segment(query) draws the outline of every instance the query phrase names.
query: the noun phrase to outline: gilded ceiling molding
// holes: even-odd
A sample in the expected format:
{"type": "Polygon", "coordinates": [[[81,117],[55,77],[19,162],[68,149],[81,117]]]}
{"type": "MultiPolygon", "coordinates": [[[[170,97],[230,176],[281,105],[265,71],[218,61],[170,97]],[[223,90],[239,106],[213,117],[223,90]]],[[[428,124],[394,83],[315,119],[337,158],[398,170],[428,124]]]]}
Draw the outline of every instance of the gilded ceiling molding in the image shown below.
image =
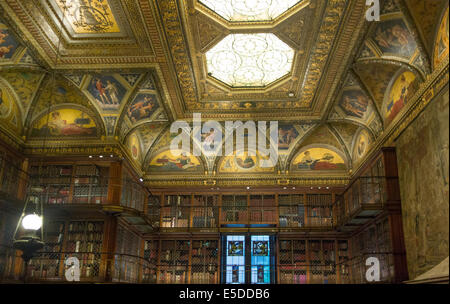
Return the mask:
{"type": "Polygon", "coordinates": [[[63,28],[62,36],[59,34],[60,30],[59,19],[62,12],[56,12],[55,8],[48,4],[46,0],[5,0],[4,8],[10,15],[14,15],[19,27],[29,41],[33,42],[46,63],[53,68],[58,60],[58,68],[68,68],[72,66],[92,68],[93,65],[106,67],[111,65],[140,67],[157,62],[156,57],[145,28],[140,17],[131,19],[124,16],[126,12],[135,16],[141,16],[139,7],[135,1],[111,0],[114,15],[121,24],[121,30],[125,34],[121,37],[105,34],[88,34],[81,38],[70,34],[71,29],[67,28],[67,23],[63,28]],[[57,58],[57,49],[59,36],[61,36],[62,57],[57,58]],[[86,39],[92,43],[82,45],[79,41],[86,41],[86,39]],[[126,24],[131,20],[131,25],[126,24]]]}
{"type": "MultiPolygon", "coordinates": [[[[331,25],[325,26],[323,36],[319,35],[319,39],[325,39],[323,43],[326,41],[335,41],[331,52],[329,58],[332,59],[323,71],[324,76],[321,80],[321,86],[317,88],[317,94],[313,93],[309,98],[314,98],[313,109],[314,112],[324,114],[332,99],[333,93],[336,89],[342,76],[352,63],[352,56],[357,49],[355,46],[361,39],[363,33],[363,29],[366,22],[364,16],[366,10],[365,1],[352,0],[348,6],[342,21],[341,30],[342,31],[328,34],[328,31],[333,30],[331,25]],[[348,47],[351,47],[350,52],[348,47]]],[[[330,10],[330,15],[323,18],[329,18],[336,13],[340,15],[344,13],[344,8],[339,7],[337,2],[334,8],[330,10]]],[[[317,52],[320,53],[320,46],[317,46],[317,52]]],[[[327,118],[322,115],[322,120],[327,118]]],[[[339,23],[334,25],[338,27],[339,23]]]]}
{"type": "Polygon", "coordinates": [[[22,152],[23,150],[24,142],[23,138],[18,137],[18,136],[9,130],[3,127],[3,125],[0,125],[0,141],[4,142],[7,146],[9,146],[18,151],[22,152]]]}
{"type": "Polygon", "coordinates": [[[25,47],[24,56],[29,55],[33,60],[32,64],[21,62],[13,66],[23,66],[24,68],[37,69],[49,69],[50,67],[45,60],[40,54],[35,47],[26,36],[18,24],[14,20],[11,16],[11,11],[7,10],[1,2],[0,5],[0,15],[2,16],[2,20],[7,23],[8,28],[13,32],[16,39],[25,47]]]}
{"type": "Polygon", "coordinates": [[[431,57],[424,46],[424,41],[423,41],[419,32],[416,24],[413,19],[409,10],[404,0],[395,0],[398,6],[402,12],[405,19],[410,29],[412,29],[411,32],[412,35],[415,40],[420,53],[423,57],[425,60],[425,71],[423,71],[427,74],[430,74],[432,69],[431,66],[431,57]]]}
{"type": "Polygon", "coordinates": [[[187,108],[190,108],[197,100],[197,93],[195,88],[194,75],[191,68],[191,64],[188,51],[187,50],[187,46],[183,36],[183,30],[179,14],[180,14],[177,2],[177,0],[167,0],[163,1],[157,1],[156,5],[159,10],[161,20],[166,39],[168,43],[172,61],[175,67],[176,74],[179,81],[179,89],[180,89],[187,108]]]}
{"type": "Polygon", "coordinates": [[[168,187],[181,187],[185,186],[210,187],[222,187],[245,186],[255,187],[262,186],[288,186],[311,187],[319,186],[340,187],[344,187],[349,183],[350,179],[344,176],[338,177],[300,177],[292,176],[284,178],[257,176],[250,178],[243,178],[223,177],[203,179],[200,177],[183,177],[175,179],[154,178],[147,175],[145,178],[145,183],[149,188],[168,187]]]}
{"type": "Polygon", "coordinates": [[[421,83],[418,89],[407,104],[373,145],[371,152],[366,154],[366,155],[354,169],[352,173],[352,178],[359,171],[365,162],[375,156],[376,152],[383,147],[393,146],[398,137],[414,120],[433,99],[434,97],[438,95],[443,88],[449,84],[449,58],[447,57],[427,78],[425,82],[421,83]]]}
{"type": "Polygon", "coordinates": [[[342,150],[344,153],[348,161],[347,165],[349,170],[350,169],[351,169],[353,165],[353,163],[352,165],[353,159],[351,151],[348,150],[347,146],[342,138],[337,131],[331,124],[327,123],[326,124],[327,126],[330,131],[341,145],[342,150]]]}

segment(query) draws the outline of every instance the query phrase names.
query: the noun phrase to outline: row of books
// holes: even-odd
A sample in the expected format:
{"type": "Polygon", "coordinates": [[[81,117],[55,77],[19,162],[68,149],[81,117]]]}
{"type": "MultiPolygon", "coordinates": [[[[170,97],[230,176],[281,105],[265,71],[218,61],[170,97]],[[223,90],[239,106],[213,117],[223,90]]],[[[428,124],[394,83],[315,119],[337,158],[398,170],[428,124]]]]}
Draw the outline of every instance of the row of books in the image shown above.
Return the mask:
{"type": "Polygon", "coordinates": [[[175,217],[170,217],[164,216],[162,219],[161,227],[164,228],[184,228],[188,227],[188,219],[178,219],[175,217]]]}
{"type": "Polygon", "coordinates": [[[279,195],[278,197],[278,201],[279,205],[294,205],[303,204],[304,202],[304,195],[279,195]]]}
{"type": "Polygon", "coordinates": [[[213,284],[217,282],[218,277],[218,273],[198,272],[194,272],[192,273],[191,274],[190,283],[193,284],[213,284]]]}
{"type": "Polygon", "coordinates": [[[304,218],[299,216],[293,217],[280,216],[279,221],[280,228],[281,227],[304,227],[304,218]]]}
{"type": "Polygon", "coordinates": [[[208,207],[203,208],[195,207],[192,210],[192,215],[195,217],[204,217],[202,216],[214,217],[214,213],[217,213],[217,209],[218,208],[208,207]],[[214,212],[215,210],[216,212],[214,212]]]}
{"type": "Polygon", "coordinates": [[[306,203],[307,205],[312,206],[330,205],[333,203],[331,194],[307,194],[306,197],[306,203]]]}
{"type": "Polygon", "coordinates": [[[306,284],[307,282],[307,277],[306,272],[305,272],[301,274],[294,273],[291,271],[287,272],[283,271],[280,271],[280,283],[283,284],[306,284]]]}
{"type": "Polygon", "coordinates": [[[64,166],[56,165],[54,166],[41,166],[43,167],[37,166],[32,166],[30,169],[30,175],[37,175],[42,176],[46,175],[51,176],[71,176],[72,174],[72,170],[73,170],[72,166],[64,166]]]}
{"type": "Polygon", "coordinates": [[[216,227],[216,218],[214,217],[195,217],[194,215],[193,220],[193,227],[200,228],[216,227]]]}

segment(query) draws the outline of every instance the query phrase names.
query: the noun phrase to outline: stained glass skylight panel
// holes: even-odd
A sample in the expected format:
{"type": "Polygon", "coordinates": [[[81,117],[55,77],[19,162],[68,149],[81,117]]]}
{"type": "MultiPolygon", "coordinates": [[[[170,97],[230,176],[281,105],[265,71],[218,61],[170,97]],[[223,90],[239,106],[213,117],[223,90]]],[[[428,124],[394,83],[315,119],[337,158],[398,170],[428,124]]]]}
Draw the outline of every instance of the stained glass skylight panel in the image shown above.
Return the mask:
{"type": "Polygon", "coordinates": [[[291,72],[295,51],[273,34],[231,34],[225,38],[210,50],[206,54],[207,66],[209,75],[233,87],[259,87],[266,86],[288,74],[291,72]]]}
{"type": "Polygon", "coordinates": [[[233,22],[245,22],[266,21],[270,21],[278,17],[301,1],[297,0],[199,0],[199,2],[227,20],[233,22]]]}

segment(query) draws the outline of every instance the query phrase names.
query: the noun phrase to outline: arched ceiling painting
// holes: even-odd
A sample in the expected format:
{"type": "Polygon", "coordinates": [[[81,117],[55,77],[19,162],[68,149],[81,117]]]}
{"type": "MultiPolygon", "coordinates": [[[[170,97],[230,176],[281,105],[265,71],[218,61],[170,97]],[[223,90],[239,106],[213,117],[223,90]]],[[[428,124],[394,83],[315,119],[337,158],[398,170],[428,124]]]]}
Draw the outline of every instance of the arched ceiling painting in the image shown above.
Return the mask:
{"type": "MultiPolygon", "coordinates": [[[[448,6],[444,0],[429,1],[409,0],[382,0],[381,22],[364,22],[365,8],[364,1],[292,1],[280,11],[258,7],[258,13],[225,10],[227,1],[172,0],[158,1],[90,1],[88,6],[102,8],[89,22],[80,22],[71,10],[82,2],[75,0],[70,8],[55,0],[0,0],[0,112],[1,130],[17,138],[25,146],[35,144],[47,137],[49,142],[68,145],[93,143],[117,145],[141,173],[156,178],[171,175],[247,177],[252,175],[295,176],[346,176],[368,156],[384,133],[403,113],[413,95],[432,72],[449,59],[448,6]],[[226,120],[279,121],[279,156],[277,164],[269,170],[258,165],[262,155],[199,157],[188,154],[172,155],[169,150],[174,135],[169,132],[170,124],[177,119],[192,121],[193,113],[201,113],[204,120],[216,119],[223,125],[226,120]],[[245,86],[233,86],[220,81],[208,69],[209,54],[215,53],[216,67],[226,68],[214,50],[222,48],[227,36],[236,37],[249,32],[271,38],[272,49],[265,48],[265,67],[273,68],[280,58],[270,55],[279,43],[292,53],[289,69],[283,70],[283,75],[255,85],[247,81],[245,86]],[[63,34],[58,36],[59,20],[64,15],[63,34]]],[[[241,76],[256,77],[248,68],[241,76]]],[[[243,49],[251,47],[251,41],[242,44],[243,49]]]]}

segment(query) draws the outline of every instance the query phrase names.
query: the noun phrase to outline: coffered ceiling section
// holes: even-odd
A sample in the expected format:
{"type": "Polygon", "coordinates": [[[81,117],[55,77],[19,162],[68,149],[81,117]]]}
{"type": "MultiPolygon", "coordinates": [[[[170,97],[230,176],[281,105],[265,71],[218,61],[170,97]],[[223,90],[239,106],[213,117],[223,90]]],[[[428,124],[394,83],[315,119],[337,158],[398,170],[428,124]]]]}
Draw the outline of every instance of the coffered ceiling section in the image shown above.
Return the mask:
{"type": "Polygon", "coordinates": [[[141,16],[139,4],[135,1],[111,0],[5,0],[4,9],[16,17],[19,22],[18,27],[36,47],[43,58],[52,66],[77,68],[87,66],[91,64],[109,64],[120,63],[129,65],[134,64],[155,62],[155,54],[146,30],[145,23],[141,16]],[[58,59],[58,48],[60,55],[58,59]]]}
{"type": "Polygon", "coordinates": [[[280,116],[279,113],[289,107],[291,115],[303,119],[322,119],[325,108],[330,101],[329,95],[339,75],[345,67],[350,52],[356,44],[356,37],[361,29],[364,12],[364,5],[358,8],[359,1],[343,0],[322,1],[308,0],[271,1],[267,0],[222,0],[218,1],[198,0],[171,1],[156,1],[171,54],[186,116],[192,116],[191,112],[200,112],[208,117],[223,118],[240,116],[255,117],[265,117],[280,116]],[[341,56],[336,50],[340,48],[345,49],[341,56]],[[338,35],[340,29],[345,29],[342,34],[338,35]],[[332,76],[332,81],[324,80],[332,76]]]}

